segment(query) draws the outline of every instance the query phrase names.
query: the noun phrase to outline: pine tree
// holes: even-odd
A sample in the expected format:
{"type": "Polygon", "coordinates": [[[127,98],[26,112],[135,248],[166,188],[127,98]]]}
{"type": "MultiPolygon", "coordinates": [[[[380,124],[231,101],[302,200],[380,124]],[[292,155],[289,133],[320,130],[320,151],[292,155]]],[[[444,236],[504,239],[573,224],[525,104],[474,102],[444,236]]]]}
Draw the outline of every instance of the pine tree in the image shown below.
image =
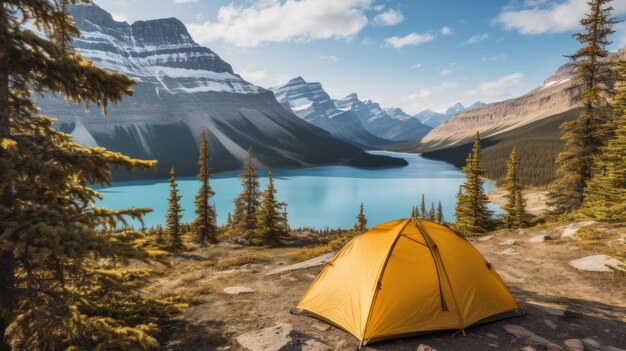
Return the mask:
{"type": "Polygon", "coordinates": [[[440,200],[438,203],[436,219],[436,222],[441,224],[444,222],[444,218],[442,204],[440,200]]]}
{"type": "Polygon", "coordinates": [[[361,233],[366,231],[367,229],[367,221],[366,217],[364,213],[364,204],[362,203],[361,202],[359,212],[356,217],[357,221],[354,228],[356,232],[361,233]]]}
{"type": "Polygon", "coordinates": [[[181,214],[183,210],[180,205],[181,196],[179,195],[175,178],[175,170],[173,166],[170,171],[170,176],[169,180],[170,184],[170,188],[169,205],[166,217],[168,244],[169,250],[176,252],[184,249],[184,245],[182,241],[181,225],[180,221],[182,218],[181,214]]]}
{"type": "Polygon", "coordinates": [[[264,244],[274,247],[281,246],[283,240],[288,234],[283,222],[283,219],[280,211],[281,209],[281,204],[275,199],[276,191],[273,179],[272,172],[268,170],[268,184],[263,194],[263,197],[260,208],[256,212],[256,222],[254,243],[259,244],[264,244]]]}
{"type": "Polygon", "coordinates": [[[425,202],[425,196],[423,193],[421,196],[420,210],[418,218],[427,218],[427,212],[425,202]]]}
{"type": "Polygon", "coordinates": [[[468,156],[463,171],[467,178],[465,182],[461,187],[457,196],[457,204],[455,208],[456,221],[455,226],[457,230],[464,234],[468,234],[483,233],[493,228],[492,212],[487,208],[488,200],[483,188],[483,181],[482,177],[484,173],[480,164],[481,150],[479,133],[477,131],[472,150],[468,156]]]}
{"type": "Polygon", "coordinates": [[[529,216],[525,209],[526,203],[522,195],[523,187],[519,179],[519,161],[516,149],[514,146],[506,163],[506,175],[504,181],[504,187],[507,193],[505,194],[506,203],[503,207],[506,212],[505,218],[505,222],[509,228],[519,228],[525,225],[529,216]]]}
{"type": "Polygon", "coordinates": [[[154,232],[155,232],[156,240],[157,243],[160,244],[164,242],[164,233],[163,229],[161,225],[157,225],[157,226],[154,232]]]}
{"type": "Polygon", "coordinates": [[[575,38],[583,45],[577,52],[569,56],[575,73],[573,89],[573,101],[582,106],[577,119],[563,123],[561,127],[563,132],[562,139],[565,143],[565,148],[558,156],[556,161],[557,169],[555,181],[550,185],[549,202],[555,208],[554,213],[564,213],[580,208],[583,200],[583,191],[588,181],[592,176],[592,169],[594,157],[598,155],[608,136],[607,121],[607,98],[612,95],[612,82],[615,76],[610,63],[605,60],[609,53],[606,47],[612,43],[606,38],[614,32],[612,28],[617,21],[611,15],[612,8],[608,5],[612,0],[593,0],[588,3],[591,12],[579,22],[586,31],[575,34],[575,38]]]}
{"type": "Polygon", "coordinates": [[[287,209],[288,205],[286,202],[281,202],[278,206],[282,209],[281,216],[280,221],[281,219],[281,224],[285,230],[285,234],[289,232],[290,228],[288,220],[288,213],[287,209]]]}
{"type": "Polygon", "coordinates": [[[193,223],[193,229],[196,240],[203,248],[207,242],[212,243],[217,243],[217,221],[215,208],[209,204],[209,199],[215,195],[209,183],[211,176],[208,161],[210,157],[210,152],[205,130],[201,134],[198,167],[199,165],[198,179],[201,184],[195,199],[195,203],[196,207],[195,212],[197,216],[193,223]]]}
{"type": "Polygon", "coordinates": [[[603,221],[626,221],[626,62],[620,62],[619,79],[617,85],[617,94],[613,102],[613,115],[612,124],[613,136],[595,159],[595,172],[593,178],[588,182],[584,192],[584,200],[580,213],[590,218],[603,221]]]}
{"type": "Polygon", "coordinates": [[[100,147],[86,148],[72,140],[71,136],[54,129],[54,119],[40,115],[34,99],[47,92],[77,104],[94,105],[106,113],[107,106],[131,94],[134,81],[123,75],[100,69],[72,49],[69,42],[80,33],[66,10],[76,0],[38,1],[16,0],[0,3],[0,224],[0,349],[23,350],[88,350],[155,349],[159,347],[156,336],[166,315],[175,311],[165,303],[143,297],[136,293],[138,287],[131,277],[134,273],[123,266],[128,260],[137,259],[148,260],[155,257],[135,243],[143,234],[126,231],[113,231],[119,223],[126,227],[129,219],[140,219],[149,209],[111,210],[95,206],[102,195],[92,188],[91,184],[106,186],[112,183],[110,169],[143,170],[154,169],[155,162],[135,160],[100,147]],[[39,33],[31,31],[33,25],[39,33]]]}
{"type": "Polygon", "coordinates": [[[428,220],[433,221],[435,221],[436,215],[435,207],[434,202],[431,202],[431,207],[428,213],[428,220]]]}
{"type": "Polygon", "coordinates": [[[228,212],[227,217],[227,221],[225,226],[229,229],[233,227],[233,219],[231,213],[232,212],[228,212]]]}
{"type": "Polygon", "coordinates": [[[254,164],[253,148],[249,147],[246,163],[246,170],[240,174],[240,178],[243,189],[242,193],[235,199],[235,210],[233,218],[234,228],[240,233],[249,238],[254,236],[254,230],[256,226],[256,213],[260,206],[260,200],[259,181],[254,164]]]}

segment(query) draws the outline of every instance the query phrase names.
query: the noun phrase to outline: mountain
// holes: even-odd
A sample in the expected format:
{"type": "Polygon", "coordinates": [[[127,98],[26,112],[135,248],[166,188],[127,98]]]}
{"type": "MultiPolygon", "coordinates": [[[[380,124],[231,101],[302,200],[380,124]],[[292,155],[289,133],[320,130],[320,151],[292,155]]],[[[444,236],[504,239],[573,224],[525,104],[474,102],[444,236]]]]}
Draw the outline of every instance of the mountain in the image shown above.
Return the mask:
{"type": "Polygon", "coordinates": [[[435,128],[444,122],[448,120],[457,114],[466,110],[486,105],[479,101],[478,101],[466,108],[460,102],[451,107],[447,109],[445,113],[441,113],[435,112],[429,109],[417,113],[414,117],[420,120],[424,124],[429,126],[435,128]]]}
{"type": "MultiPolygon", "coordinates": [[[[571,102],[571,91],[573,74],[571,65],[567,64],[559,68],[539,86],[522,96],[500,102],[493,103],[461,112],[432,130],[422,141],[426,148],[430,150],[440,149],[463,144],[470,141],[477,130],[485,137],[496,135],[519,128],[533,122],[552,117],[578,107],[571,102]]],[[[611,54],[608,59],[616,61],[626,59],[626,48],[611,54]]]]}
{"type": "Polygon", "coordinates": [[[388,109],[382,109],[379,104],[370,100],[361,101],[356,93],[352,93],[341,99],[335,100],[335,104],[338,109],[344,111],[351,111],[356,115],[363,125],[366,130],[378,137],[393,141],[394,143],[419,140],[430,131],[431,128],[421,123],[418,119],[410,117],[400,109],[391,109],[391,115],[388,109]]]}
{"type": "Polygon", "coordinates": [[[279,103],[304,120],[329,132],[338,138],[363,148],[379,148],[383,146],[391,144],[391,141],[375,136],[366,130],[357,116],[351,111],[343,111],[337,108],[328,94],[323,90],[322,85],[318,82],[307,82],[301,77],[297,77],[278,87],[270,88],[274,93],[279,103]]]}
{"type": "Polygon", "coordinates": [[[325,164],[347,164],[365,166],[404,165],[404,160],[369,155],[358,148],[337,139],[327,132],[302,120],[281,106],[271,92],[247,82],[234,72],[231,66],[212,51],[195,43],[182,23],[174,18],[135,22],[131,24],[114,21],[111,15],[94,4],[71,6],[69,10],[82,34],[72,42],[78,52],[102,68],[126,74],[137,81],[134,95],[123,99],[121,103],[108,107],[108,116],[102,118],[98,112],[85,113],[84,108],[49,96],[41,98],[39,103],[44,113],[59,118],[59,129],[72,134],[77,141],[89,146],[98,145],[139,158],[159,160],[158,172],[138,173],[118,173],[116,179],[127,178],[165,177],[170,166],[175,166],[179,176],[190,176],[196,174],[198,153],[197,144],[201,131],[206,129],[213,156],[209,164],[216,172],[241,168],[248,147],[253,146],[258,167],[298,167],[325,164]]]}

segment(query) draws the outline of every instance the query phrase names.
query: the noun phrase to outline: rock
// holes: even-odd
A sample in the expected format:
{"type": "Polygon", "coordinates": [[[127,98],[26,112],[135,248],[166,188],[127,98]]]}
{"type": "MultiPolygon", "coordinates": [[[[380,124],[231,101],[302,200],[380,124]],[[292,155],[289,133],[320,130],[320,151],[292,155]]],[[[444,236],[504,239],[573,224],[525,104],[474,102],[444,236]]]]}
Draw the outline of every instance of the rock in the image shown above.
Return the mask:
{"type": "Polygon", "coordinates": [[[313,339],[308,339],[302,346],[301,351],[331,351],[330,347],[318,341],[313,339]]]}
{"type": "Polygon", "coordinates": [[[607,346],[603,349],[606,351],[626,351],[626,349],[624,349],[612,346],[607,346]]]}
{"type": "Polygon", "coordinates": [[[517,338],[521,339],[530,344],[536,346],[542,347],[550,341],[518,325],[507,324],[502,327],[508,332],[517,338]]]}
{"type": "Polygon", "coordinates": [[[235,286],[231,287],[227,287],[223,289],[224,292],[231,295],[247,294],[256,292],[255,291],[255,290],[251,288],[239,286],[235,286]]]}
{"type": "Polygon", "coordinates": [[[483,236],[477,239],[479,241],[486,241],[490,240],[494,238],[494,235],[485,235],[487,236],[483,236]]]}
{"type": "Polygon", "coordinates": [[[571,351],[584,351],[585,348],[581,340],[577,339],[569,339],[564,341],[564,343],[566,350],[571,351]]]}
{"type": "Polygon", "coordinates": [[[517,243],[516,239],[509,239],[511,240],[506,240],[499,243],[499,245],[505,246],[506,245],[513,245],[517,243]]]}
{"type": "Polygon", "coordinates": [[[601,344],[593,338],[588,337],[581,340],[585,347],[598,350],[601,349],[601,344]]]}
{"type": "Polygon", "coordinates": [[[508,248],[499,252],[500,255],[505,255],[509,256],[518,255],[518,253],[512,248],[508,248]]]}
{"type": "Polygon", "coordinates": [[[547,351],[563,351],[563,349],[560,345],[553,343],[549,342],[546,346],[547,351]]]}
{"type": "Polygon", "coordinates": [[[291,324],[283,323],[279,323],[274,326],[257,331],[253,331],[239,336],[236,339],[239,344],[244,348],[251,351],[278,351],[292,341],[292,339],[289,335],[293,331],[293,327],[291,324]]]}
{"type": "Polygon", "coordinates": [[[521,348],[520,347],[519,351],[537,351],[537,349],[535,347],[531,346],[525,346],[521,348]]]}
{"type": "Polygon", "coordinates": [[[437,350],[425,344],[420,344],[417,349],[416,351],[437,351],[437,350]]]}
{"type": "Polygon", "coordinates": [[[548,235],[538,235],[529,239],[529,242],[534,243],[542,243],[548,240],[552,240],[552,238],[548,235]]]}
{"type": "Polygon", "coordinates": [[[578,222],[572,223],[566,226],[561,227],[557,228],[562,230],[562,232],[561,237],[566,238],[568,238],[576,240],[580,240],[580,239],[577,235],[578,230],[581,228],[598,223],[595,221],[586,221],[584,222],[578,222]]]}
{"type": "Polygon", "coordinates": [[[518,229],[516,233],[519,235],[525,235],[526,233],[527,232],[523,229],[518,229]]]}
{"type": "Polygon", "coordinates": [[[287,266],[277,268],[265,274],[268,275],[273,275],[280,274],[296,270],[299,270],[319,266],[325,265],[334,257],[335,253],[330,253],[306,261],[287,266]]]}
{"type": "Polygon", "coordinates": [[[587,271],[602,272],[612,272],[616,270],[626,271],[624,263],[617,259],[603,254],[594,255],[585,257],[570,261],[569,265],[579,270],[587,271]]]}
{"type": "Polygon", "coordinates": [[[552,329],[556,329],[557,327],[557,325],[551,320],[544,320],[545,325],[552,329]]]}
{"type": "Polygon", "coordinates": [[[331,329],[331,326],[329,324],[315,323],[314,322],[313,327],[321,331],[327,331],[331,329]]]}

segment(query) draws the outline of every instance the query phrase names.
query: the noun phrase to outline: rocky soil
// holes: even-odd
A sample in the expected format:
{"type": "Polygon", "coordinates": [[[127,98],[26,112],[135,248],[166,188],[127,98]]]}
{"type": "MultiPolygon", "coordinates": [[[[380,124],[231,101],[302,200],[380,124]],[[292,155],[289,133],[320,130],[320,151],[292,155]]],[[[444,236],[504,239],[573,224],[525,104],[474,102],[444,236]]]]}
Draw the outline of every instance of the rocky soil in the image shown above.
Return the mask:
{"type": "MultiPolygon", "coordinates": [[[[470,239],[493,265],[526,311],[527,315],[469,328],[467,336],[454,335],[456,331],[447,331],[371,345],[369,350],[593,350],[617,351],[626,349],[626,275],[623,257],[614,253],[624,252],[625,227],[599,228],[610,235],[605,253],[596,246],[580,245],[585,241],[577,235],[580,228],[598,225],[592,222],[552,225],[517,231],[501,231],[470,239]],[[605,255],[609,260],[596,257],[572,264],[583,257],[605,255]]],[[[167,340],[166,350],[311,350],[354,350],[358,343],[355,338],[338,329],[311,318],[289,314],[331,255],[327,255],[293,267],[289,257],[299,248],[261,249],[221,244],[205,250],[197,249],[177,259],[172,269],[153,282],[146,292],[158,296],[179,296],[191,304],[175,323],[164,331],[163,338],[167,340]]]]}

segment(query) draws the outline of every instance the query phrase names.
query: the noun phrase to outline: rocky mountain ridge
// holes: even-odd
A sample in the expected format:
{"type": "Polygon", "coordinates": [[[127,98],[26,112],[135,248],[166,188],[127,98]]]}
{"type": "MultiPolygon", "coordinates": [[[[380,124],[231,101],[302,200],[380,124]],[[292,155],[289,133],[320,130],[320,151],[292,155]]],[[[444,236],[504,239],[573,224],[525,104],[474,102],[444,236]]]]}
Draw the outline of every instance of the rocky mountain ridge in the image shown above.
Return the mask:
{"type": "Polygon", "coordinates": [[[45,114],[58,118],[60,129],[73,135],[76,140],[87,146],[99,145],[138,158],[159,160],[158,171],[116,175],[116,179],[165,177],[170,166],[175,166],[178,175],[195,175],[198,154],[197,143],[201,131],[206,130],[213,156],[209,165],[216,171],[240,169],[249,146],[254,148],[258,167],[299,167],[326,164],[349,164],[365,166],[377,166],[403,164],[403,160],[369,155],[358,148],[335,138],[327,132],[304,121],[282,107],[271,92],[247,82],[234,72],[231,66],[210,49],[195,43],[182,23],[174,18],[135,22],[131,24],[115,21],[109,13],[94,4],[71,6],[69,10],[82,34],[72,42],[77,51],[100,67],[128,75],[137,81],[133,96],[124,98],[121,103],[108,107],[108,117],[102,118],[97,111],[85,113],[83,108],[49,96],[43,97],[38,102],[45,114]]]}

